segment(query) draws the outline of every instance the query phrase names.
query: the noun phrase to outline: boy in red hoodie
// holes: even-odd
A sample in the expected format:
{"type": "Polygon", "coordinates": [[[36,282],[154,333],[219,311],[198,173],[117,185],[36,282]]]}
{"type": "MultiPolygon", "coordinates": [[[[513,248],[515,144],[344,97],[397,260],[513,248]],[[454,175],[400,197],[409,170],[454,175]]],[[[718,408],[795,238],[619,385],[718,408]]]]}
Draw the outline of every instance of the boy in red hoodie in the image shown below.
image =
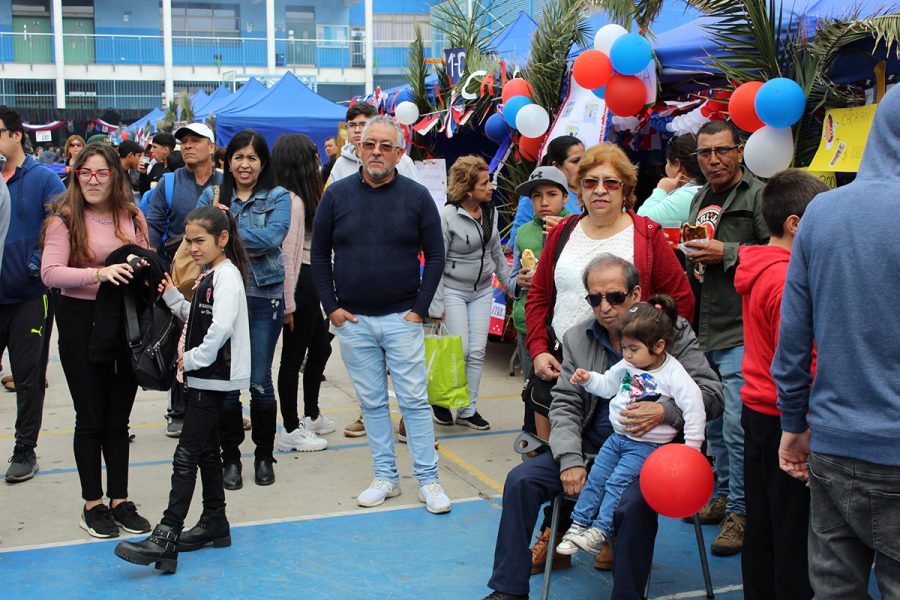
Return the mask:
{"type": "Polygon", "coordinates": [[[745,348],[742,368],[745,384],[741,391],[744,438],[744,472],[747,518],[742,557],[744,596],[747,600],[812,599],[813,592],[808,579],[807,536],[810,497],[807,486],[780,470],[778,453],[781,436],[780,412],[776,405],[777,392],[770,370],[778,340],[782,295],[795,234],[804,210],[814,196],[829,189],[822,181],[804,171],[786,170],[773,176],[762,191],[762,214],[771,234],[768,246],[742,246],[735,276],[735,288],[742,297],[745,348]]]}

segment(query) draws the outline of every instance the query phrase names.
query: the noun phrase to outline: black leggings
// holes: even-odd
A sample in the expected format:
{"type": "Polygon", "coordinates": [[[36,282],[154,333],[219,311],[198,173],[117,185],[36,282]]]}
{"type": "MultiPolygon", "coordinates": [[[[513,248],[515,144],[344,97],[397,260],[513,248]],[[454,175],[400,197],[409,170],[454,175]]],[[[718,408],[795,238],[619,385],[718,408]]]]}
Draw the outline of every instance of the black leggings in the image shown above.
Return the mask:
{"type": "Polygon", "coordinates": [[[299,373],[304,357],[308,354],[303,376],[304,406],[305,416],[315,419],[320,415],[318,403],[322,376],[332,351],[325,319],[321,314],[320,302],[313,283],[311,265],[302,264],[295,293],[296,307],[294,317],[293,332],[286,326],[283,331],[281,360],[278,378],[278,394],[280,399],[282,417],[285,430],[289,432],[295,430],[299,425],[297,394],[299,383],[299,373]]]}
{"type": "Polygon", "coordinates": [[[56,310],[60,358],[76,413],[74,440],[74,453],[84,500],[100,500],[104,496],[101,475],[101,454],[107,466],[107,496],[112,499],[125,499],[128,495],[129,436],[128,424],[137,389],[137,383],[127,352],[120,353],[120,360],[105,362],[90,362],[89,357],[89,345],[94,324],[94,301],[69,298],[61,295],[56,310]]]}

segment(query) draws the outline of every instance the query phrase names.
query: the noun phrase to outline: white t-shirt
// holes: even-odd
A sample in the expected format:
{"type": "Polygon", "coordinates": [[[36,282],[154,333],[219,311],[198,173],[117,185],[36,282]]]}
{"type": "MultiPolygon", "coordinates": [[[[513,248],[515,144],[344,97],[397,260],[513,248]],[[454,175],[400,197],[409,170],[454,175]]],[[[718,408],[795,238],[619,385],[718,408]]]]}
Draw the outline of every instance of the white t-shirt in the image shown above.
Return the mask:
{"type": "Polygon", "coordinates": [[[582,279],[583,271],[593,258],[602,253],[609,253],[633,263],[634,259],[634,228],[631,224],[624,230],[606,239],[596,240],[590,238],[584,233],[583,223],[579,223],[572,231],[555,267],[554,278],[556,293],[556,300],[553,310],[552,325],[557,338],[561,340],[569,328],[590,318],[593,314],[592,308],[585,299],[586,293],[582,279]]]}

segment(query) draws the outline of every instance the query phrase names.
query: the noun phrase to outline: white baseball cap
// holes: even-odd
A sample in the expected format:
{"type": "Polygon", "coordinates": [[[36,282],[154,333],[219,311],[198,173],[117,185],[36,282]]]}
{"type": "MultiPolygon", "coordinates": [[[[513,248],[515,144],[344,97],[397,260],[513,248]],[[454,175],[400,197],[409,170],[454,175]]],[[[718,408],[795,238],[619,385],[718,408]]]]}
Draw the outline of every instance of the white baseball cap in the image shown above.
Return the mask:
{"type": "Polygon", "coordinates": [[[215,143],[215,134],[207,125],[200,123],[193,123],[180,127],[174,134],[175,138],[180,141],[185,134],[189,133],[193,133],[201,137],[208,138],[211,142],[215,143]]]}

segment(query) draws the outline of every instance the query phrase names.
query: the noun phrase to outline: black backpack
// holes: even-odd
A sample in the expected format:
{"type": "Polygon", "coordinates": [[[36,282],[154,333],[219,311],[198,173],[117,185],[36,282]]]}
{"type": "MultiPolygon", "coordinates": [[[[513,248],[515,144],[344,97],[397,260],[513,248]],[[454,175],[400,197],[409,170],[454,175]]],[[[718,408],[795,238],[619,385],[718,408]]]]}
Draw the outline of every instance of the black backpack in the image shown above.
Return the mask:
{"type": "Polygon", "coordinates": [[[174,382],[176,373],[177,349],[181,331],[181,323],[171,312],[158,295],[139,314],[136,305],[134,291],[130,286],[122,286],[122,291],[125,309],[125,322],[126,336],[131,355],[131,362],[139,386],[146,390],[168,391],[174,382]]]}

